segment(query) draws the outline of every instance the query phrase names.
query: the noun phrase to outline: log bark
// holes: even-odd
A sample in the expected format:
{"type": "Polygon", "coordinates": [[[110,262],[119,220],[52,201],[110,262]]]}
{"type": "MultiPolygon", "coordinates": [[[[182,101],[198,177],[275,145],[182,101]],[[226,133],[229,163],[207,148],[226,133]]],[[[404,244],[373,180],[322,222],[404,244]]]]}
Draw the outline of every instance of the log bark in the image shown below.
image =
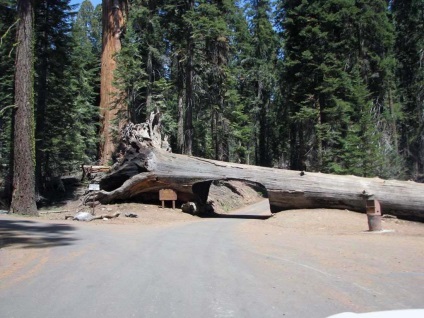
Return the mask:
{"type": "Polygon", "coordinates": [[[17,48],[15,64],[16,65],[15,78],[15,102],[14,119],[13,176],[13,191],[11,205],[10,209],[12,213],[32,215],[38,215],[36,204],[35,196],[34,151],[34,134],[33,67],[33,8],[32,1],[28,0],[20,0],[17,4],[19,20],[17,26],[17,48]]]}
{"type": "Polygon", "coordinates": [[[91,177],[92,179],[93,174],[107,172],[111,171],[109,166],[105,166],[87,165],[81,165],[82,173],[82,178],[80,179],[84,180],[86,178],[90,179],[91,177]]]}
{"type": "Polygon", "coordinates": [[[353,176],[345,176],[277,169],[223,162],[170,153],[153,147],[138,148],[129,146],[123,162],[101,180],[100,185],[102,190],[92,194],[95,200],[105,204],[117,200],[126,200],[150,193],[157,193],[160,189],[169,188],[173,189],[177,192],[179,201],[195,201],[201,204],[206,204],[210,183],[215,180],[245,180],[262,184],[267,189],[271,212],[277,212],[291,209],[316,208],[328,208],[347,209],[356,211],[365,212],[365,199],[375,199],[380,201],[383,212],[402,217],[411,218],[424,221],[424,184],[408,181],[385,180],[378,178],[364,178],[353,176]]]}
{"type": "Polygon", "coordinates": [[[116,200],[126,200],[158,196],[159,190],[168,188],[176,190],[180,202],[194,201],[201,208],[206,206],[210,184],[216,180],[243,180],[260,184],[267,190],[271,211],[276,212],[292,209],[329,208],[346,209],[365,212],[366,208],[365,201],[369,199],[379,200],[384,213],[424,221],[424,185],[411,181],[384,180],[379,178],[364,178],[353,176],[346,176],[278,169],[224,162],[171,153],[166,137],[162,141],[161,130],[161,113],[152,113],[146,123],[134,125],[130,123],[122,129],[121,142],[126,145],[125,153],[112,168],[110,172],[99,180],[101,191],[91,192],[84,198],[84,202],[99,203],[106,204],[116,200]]]}

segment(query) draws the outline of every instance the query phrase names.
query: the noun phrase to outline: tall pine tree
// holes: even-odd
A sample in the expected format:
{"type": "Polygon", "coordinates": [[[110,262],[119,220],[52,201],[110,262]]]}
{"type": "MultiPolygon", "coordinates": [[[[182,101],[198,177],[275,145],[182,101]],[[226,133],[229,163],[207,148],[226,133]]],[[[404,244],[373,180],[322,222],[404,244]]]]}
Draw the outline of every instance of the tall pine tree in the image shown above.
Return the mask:
{"type": "Polygon", "coordinates": [[[396,54],[398,62],[397,75],[399,86],[400,100],[403,107],[403,116],[401,124],[401,137],[400,150],[406,159],[408,172],[409,176],[415,179],[424,176],[424,53],[424,2],[420,0],[405,0],[403,1],[392,1],[392,8],[394,16],[396,32],[396,54]]]}
{"type": "Polygon", "coordinates": [[[10,190],[11,184],[10,176],[11,168],[12,118],[12,114],[14,103],[14,66],[15,50],[14,46],[17,21],[15,8],[12,1],[0,1],[0,56],[2,57],[0,61],[0,179],[4,180],[0,189],[4,186],[5,190],[5,195],[7,198],[10,190]]]}
{"type": "Polygon", "coordinates": [[[389,91],[393,88],[393,32],[388,16],[386,1],[281,1],[279,21],[282,28],[285,42],[284,61],[285,100],[290,113],[290,166],[294,169],[307,169],[338,173],[351,173],[359,175],[373,175],[390,176],[399,172],[397,168],[391,171],[381,169],[381,167],[397,160],[388,157],[388,152],[396,158],[396,129],[393,129],[396,116],[389,91]]]}
{"type": "Polygon", "coordinates": [[[65,130],[71,130],[74,123],[69,116],[70,112],[71,96],[69,90],[69,78],[65,72],[70,66],[71,45],[71,39],[70,35],[72,18],[71,8],[68,0],[55,1],[51,0],[37,1],[35,8],[35,50],[36,54],[35,69],[36,139],[36,173],[38,190],[42,193],[51,179],[69,168],[62,159],[69,157],[63,154],[69,151],[73,148],[58,136],[67,136],[65,130]]]}
{"type": "Polygon", "coordinates": [[[256,164],[264,166],[272,166],[273,152],[271,146],[272,132],[271,125],[272,110],[274,106],[273,102],[276,92],[276,79],[277,47],[278,43],[275,32],[270,21],[271,6],[268,0],[253,0],[251,4],[251,14],[250,27],[253,40],[253,46],[254,50],[251,58],[252,68],[249,73],[253,91],[255,95],[252,99],[252,113],[255,124],[255,138],[256,142],[255,159],[256,164]]]}
{"type": "Polygon", "coordinates": [[[30,0],[18,0],[17,7],[18,16],[17,33],[17,47],[15,67],[15,101],[14,122],[14,141],[13,172],[13,189],[11,205],[10,209],[12,213],[34,215],[38,215],[35,198],[35,185],[34,162],[35,157],[34,148],[34,107],[33,84],[33,59],[34,55],[33,36],[33,19],[34,9],[30,0]]]}
{"type": "Polygon", "coordinates": [[[98,26],[101,21],[97,15],[95,9],[89,0],[82,2],[77,15],[73,23],[71,35],[72,41],[71,54],[69,66],[66,73],[70,83],[70,90],[71,96],[69,108],[69,115],[71,120],[74,124],[68,135],[69,139],[69,146],[72,150],[67,159],[70,166],[78,166],[78,163],[95,163],[97,158],[99,110],[98,106],[100,87],[100,53],[98,45],[101,39],[98,33],[98,26]]]}

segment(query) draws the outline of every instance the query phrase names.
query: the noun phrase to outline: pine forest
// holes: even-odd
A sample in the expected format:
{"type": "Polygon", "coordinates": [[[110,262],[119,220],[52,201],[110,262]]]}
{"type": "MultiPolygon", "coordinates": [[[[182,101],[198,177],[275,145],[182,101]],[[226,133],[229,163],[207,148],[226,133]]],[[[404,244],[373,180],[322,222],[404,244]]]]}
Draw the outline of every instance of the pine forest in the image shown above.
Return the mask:
{"type": "Polygon", "coordinates": [[[160,112],[163,126],[173,152],[210,159],[275,168],[424,182],[424,0],[104,0],[97,7],[87,0],[79,4],[69,0],[0,0],[0,184],[3,200],[14,212],[36,214],[36,202],[55,187],[62,176],[78,172],[83,164],[112,165],[120,155],[119,142],[120,130],[127,122],[144,123],[152,112],[160,112]]]}

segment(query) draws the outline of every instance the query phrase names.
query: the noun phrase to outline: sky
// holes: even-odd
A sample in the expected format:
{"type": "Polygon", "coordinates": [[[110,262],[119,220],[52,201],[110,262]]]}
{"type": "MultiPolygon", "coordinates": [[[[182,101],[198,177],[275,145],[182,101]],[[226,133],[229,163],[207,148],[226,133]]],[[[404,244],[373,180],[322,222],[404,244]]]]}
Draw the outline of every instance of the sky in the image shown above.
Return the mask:
{"type": "MultiPolygon", "coordinates": [[[[71,5],[78,4],[78,5],[84,1],[85,0],[71,0],[70,3],[71,5]]],[[[92,3],[94,7],[102,2],[101,0],[91,0],[92,3]]]]}

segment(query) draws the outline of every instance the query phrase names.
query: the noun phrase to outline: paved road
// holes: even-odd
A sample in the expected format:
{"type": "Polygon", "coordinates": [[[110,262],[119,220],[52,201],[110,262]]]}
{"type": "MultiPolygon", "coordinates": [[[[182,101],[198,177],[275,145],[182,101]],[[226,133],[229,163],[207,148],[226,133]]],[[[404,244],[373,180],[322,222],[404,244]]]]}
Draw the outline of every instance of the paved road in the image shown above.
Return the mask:
{"type": "MultiPolygon", "coordinates": [[[[26,221],[0,217],[0,233],[25,233],[25,237],[15,237],[15,241],[28,247],[20,250],[20,254],[27,253],[24,264],[15,264],[12,269],[0,274],[0,317],[55,317],[167,317],[324,317],[352,308],[348,302],[334,294],[348,292],[361,297],[363,302],[375,303],[372,292],[327,274],[322,268],[308,267],[308,261],[300,252],[295,261],[287,261],[283,255],[274,255],[256,248],[249,239],[240,234],[240,227],[247,222],[264,222],[260,220],[229,219],[203,219],[198,222],[183,223],[170,226],[148,227],[137,225],[125,225],[68,223],[64,225],[26,221]]],[[[0,249],[0,261],[12,264],[13,260],[1,258],[10,255],[0,249]]],[[[409,305],[407,300],[400,304],[401,308],[414,305],[415,299],[409,305]]],[[[264,206],[260,204],[253,209],[262,214],[264,206]]],[[[5,239],[2,244],[14,244],[13,239],[5,239]]],[[[238,214],[252,214],[251,209],[238,214]]]]}

